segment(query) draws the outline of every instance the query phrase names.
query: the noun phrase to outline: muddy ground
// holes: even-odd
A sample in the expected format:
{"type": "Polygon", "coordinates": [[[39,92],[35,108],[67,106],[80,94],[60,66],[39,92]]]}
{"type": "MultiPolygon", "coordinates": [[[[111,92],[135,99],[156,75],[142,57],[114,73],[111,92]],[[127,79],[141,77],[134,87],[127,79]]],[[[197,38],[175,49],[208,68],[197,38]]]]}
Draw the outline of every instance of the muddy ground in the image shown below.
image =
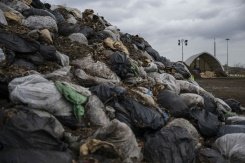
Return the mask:
{"type": "Polygon", "coordinates": [[[231,98],[233,98],[241,102],[242,105],[245,106],[245,78],[216,78],[214,79],[198,79],[197,81],[200,85],[202,87],[206,90],[212,93],[217,97],[224,99],[231,98]]]}

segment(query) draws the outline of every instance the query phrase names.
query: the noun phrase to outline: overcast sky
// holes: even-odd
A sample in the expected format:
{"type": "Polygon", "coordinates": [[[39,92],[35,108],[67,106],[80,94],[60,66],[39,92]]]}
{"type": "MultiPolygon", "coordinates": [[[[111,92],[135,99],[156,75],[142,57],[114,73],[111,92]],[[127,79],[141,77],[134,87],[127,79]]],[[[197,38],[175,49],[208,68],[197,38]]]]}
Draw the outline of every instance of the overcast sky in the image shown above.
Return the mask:
{"type": "Polygon", "coordinates": [[[188,46],[184,46],[184,60],[185,60],[192,55],[205,51],[213,54],[214,50],[213,38],[216,37],[216,51],[217,57],[224,65],[226,62],[226,38],[230,38],[229,45],[229,65],[233,65],[238,63],[245,64],[245,0],[122,0],[43,0],[43,2],[48,2],[52,4],[58,4],[65,5],[69,7],[75,7],[83,11],[87,8],[93,9],[97,13],[102,16],[108,21],[119,28],[123,32],[133,34],[133,35],[138,34],[147,40],[161,55],[166,57],[173,61],[181,60],[181,47],[177,45],[177,40],[182,38],[190,40],[188,46]]]}

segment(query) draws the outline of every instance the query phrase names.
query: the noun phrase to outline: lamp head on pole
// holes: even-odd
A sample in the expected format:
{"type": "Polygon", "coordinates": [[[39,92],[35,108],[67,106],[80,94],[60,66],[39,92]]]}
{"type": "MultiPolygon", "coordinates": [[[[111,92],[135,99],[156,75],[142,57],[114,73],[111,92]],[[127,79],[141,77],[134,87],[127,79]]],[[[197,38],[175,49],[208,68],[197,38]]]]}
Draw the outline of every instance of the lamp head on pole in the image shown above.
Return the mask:
{"type": "Polygon", "coordinates": [[[229,41],[231,39],[228,38],[225,40],[229,41]]]}
{"type": "Polygon", "coordinates": [[[188,41],[188,40],[185,40],[185,44],[187,47],[188,41]]]}

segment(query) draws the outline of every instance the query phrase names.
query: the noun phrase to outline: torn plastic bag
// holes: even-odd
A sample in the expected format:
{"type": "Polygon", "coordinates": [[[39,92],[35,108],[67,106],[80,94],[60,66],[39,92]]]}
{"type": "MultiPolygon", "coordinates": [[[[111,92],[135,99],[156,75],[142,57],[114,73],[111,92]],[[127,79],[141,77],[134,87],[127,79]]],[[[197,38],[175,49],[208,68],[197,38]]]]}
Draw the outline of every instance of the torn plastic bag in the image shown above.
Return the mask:
{"type": "Polygon", "coordinates": [[[34,163],[32,162],[39,163],[72,163],[72,158],[71,154],[67,152],[63,152],[47,150],[28,149],[5,149],[1,151],[0,152],[0,162],[3,163],[34,163]]]}
{"type": "Polygon", "coordinates": [[[105,46],[111,48],[111,49],[119,51],[124,53],[128,55],[129,55],[129,51],[128,50],[121,41],[115,41],[110,37],[109,37],[105,39],[104,42],[105,46]]]}
{"type": "Polygon", "coordinates": [[[245,110],[245,109],[243,109],[239,101],[238,101],[234,99],[228,99],[224,100],[230,107],[231,108],[233,112],[240,113],[245,110]]]}
{"type": "Polygon", "coordinates": [[[87,74],[84,70],[80,69],[76,69],[75,72],[76,77],[77,77],[80,84],[81,85],[91,87],[89,86],[93,86],[103,83],[116,83],[114,84],[120,83],[119,77],[118,80],[108,79],[97,77],[92,76],[87,74]]]}
{"type": "Polygon", "coordinates": [[[201,138],[197,130],[188,120],[181,118],[177,118],[172,121],[168,123],[166,127],[178,126],[187,130],[190,135],[192,136],[195,141],[195,145],[197,146],[199,142],[200,137],[201,138]]]}
{"type": "Polygon", "coordinates": [[[227,134],[240,133],[244,133],[245,135],[245,125],[224,125],[220,127],[218,133],[218,135],[216,136],[220,137],[227,134]]]}
{"type": "Polygon", "coordinates": [[[0,24],[7,25],[8,25],[8,23],[4,15],[4,13],[0,8],[0,24]]]}
{"type": "Polygon", "coordinates": [[[90,91],[94,94],[98,96],[100,100],[104,103],[109,101],[109,100],[117,97],[120,96],[124,95],[126,93],[126,89],[120,86],[117,86],[113,84],[106,83],[104,84],[100,84],[96,86],[90,88],[90,91]]]}
{"type": "Polygon", "coordinates": [[[4,149],[6,148],[37,149],[48,150],[63,151],[67,151],[67,145],[62,142],[59,138],[60,135],[56,134],[54,129],[56,126],[55,120],[48,117],[41,117],[36,114],[26,110],[19,110],[17,111],[13,110],[9,110],[4,113],[4,117],[8,120],[2,125],[0,132],[0,143],[4,149]]]}
{"type": "Polygon", "coordinates": [[[51,34],[49,30],[47,29],[42,29],[44,30],[40,30],[39,34],[40,32],[40,40],[45,42],[49,44],[52,44],[53,42],[51,34]]]}
{"type": "Polygon", "coordinates": [[[86,37],[81,33],[72,33],[71,36],[70,34],[68,38],[73,42],[77,42],[83,44],[88,45],[88,41],[86,37]]]}
{"type": "Polygon", "coordinates": [[[205,149],[200,149],[198,153],[200,163],[229,163],[229,161],[228,160],[224,160],[226,159],[216,150],[209,148],[203,148],[205,149]]]}
{"type": "Polygon", "coordinates": [[[93,95],[91,96],[90,96],[85,108],[86,108],[85,113],[86,118],[88,118],[90,122],[92,127],[101,127],[106,126],[111,122],[105,113],[105,107],[98,97],[94,95],[93,95]]]}
{"type": "Polygon", "coordinates": [[[76,66],[77,66],[82,69],[88,74],[92,76],[101,78],[108,79],[114,81],[120,81],[119,77],[109,68],[107,66],[105,63],[99,61],[95,61],[92,57],[91,55],[88,56],[82,59],[78,60],[75,60],[71,63],[76,66]]]}
{"type": "Polygon", "coordinates": [[[243,133],[241,134],[228,134],[221,137],[216,140],[214,144],[215,147],[218,148],[218,149],[223,156],[229,159],[230,163],[244,163],[245,161],[245,134],[243,133]]]}
{"type": "Polygon", "coordinates": [[[231,116],[233,117],[228,117],[226,121],[226,124],[239,125],[245,125],[245,117],[243,116],[231,116]]]}
{"type": "Polygon", "coordinates": [[[70,75],[71,66],[67,66],[65,67],[60,68],[62,69],[55,70],[55,71],[48,74],[46,74],[43,76],[47,79],[56,80],[57,78],[61,78],[66,77],[70,75]]]}
{"type": "Polygon", "coordinates": [[[73,112],[75,116],[78,120],[81,120],[81,118],[84,114],[84,106],[87,101],[88,97],[80,94],[73,88],[65,83],[58,81],[56,81],[55,84],[56,87],[60,93],[64,96],[66,100],[73,104],[73,112]]]}
{"type": "Polygon", "coordinates": [[[218,109],[217,111],[217,105],[215,100],[216,98],[210,93],[205,90],[199,86],[192,83],[188,81],[180,80],[176,80],[177,82],[180,86],[180,92],[183,93],[192,93],[197,94],[202,96],[204,100],[204,108],[214,114],[219,115],[219,118],[223,119],[223,116],[221,111],[220,113],[218,109]]]}
{"type": "Polygon", "coordinates": [[[63,54],[58,51],[56,51],[56,56],[58,61],[60,65],[65,66],[69,66],[69,57],[67,55],[63,54]]]}
{"type": "Polygon", "coordinates": [[[204,101],[203,97],[197,94],[191,93],[184,93],[180,94],[180,96],[188,107],[193,107],[197,106],[202,107],[204,106],[204,101]]]}
{"type": "Polygon", "coordinates": [[[149,76],[155,79],[156,83],[162,84],[167,88],[165,89],[170,90],[176,93],[177,94],[181,93],[180,92],[180,88],[178,83],[177,83],[175,78],[171,75],[167,73],[160,73],[162,74],[155,72],[151,73],[148,73],[149,76]]]}
{"type": "Polygon", "coordinates": [[[132,68],[132,66],[129,60],[126,55],[126,54],[120,52],[116,52],[112,54],[110,59],[111,67],[112,65],[112,70],[122,79],[124,79],[135,76],[135,74],[132,68]]]}
{"type": "Polygon", "coordinates": [[[190,112],[192,117],[196,120],[197,120],[198,127],[201,134],[206,137],[211,137],[216,136],[218,132],[221,125],[221,123],[218,119],[218,117],[210,112],[209,112],[205,110],[201,110],[198,108],[192,108],[190,112]]]}
{"type": "Polygon", "coordinates": [[[173,66],[177,72],[181,74],[185,79],[187,79],[191,77],[191,74],[187,67],[186,67],[184,63],[179,62],[175,62],[174,64],[173,62],[173,66]]]}
{"type": "Polygon", "coordinates": [[[147,161],[157,163],[195,163],[195,159],[196,155],[195,145],[194,141],[192,137],[187,131],[186,129],[180,127],[172,126],[173,127],[163,128],[155,133],[150,134],[145,136],[146,142],[145,140],[144,149],[144,157],[147,161]]]}
{"type": "Polygon", "coordinates": [[[56,22],[52,17],[48,16],[29,16],[29,17],[23,20],[22,21],[22,25],[26,26],[31,29],[44,29],[44,28],[49,30],[52,31],[57,32],[58,30],[58,28],[56,22]]]}
{"type": "Polygon", "coordinates": [[[29,8],[31,9],[27,9],[23,11],[22,10],[22,14],[26,17],[33,16],[49,16],[55,20],[56,20],[56,17],[51,13],[46,10],[33,8],[29,8]]]}
{"type": "MultiPolygon", "coordinates": [[[[148,106],[155,107],[157,106],[157,104],[153,98],[152,96],[152,92],[151,94],[146,93],[148,92],[143,92],[145,91],[141,89],[142,87],[141,88],[137,87],[136,89],[131,89],[132,93],[133,91],[135,96],[136,95],[137,100],[142,102],[144,104],[148,106]]],[[[149,93],[151,91],[145,88],[142,89],[146,89],[149,93]]]]}
{"type": "Polygon", "coordinates": [[[35,109],[40,109],[45,110],[50,113],[56,116],[71,116],[72,114],[72,107],[70,103],[65,100],[56,88],[53,82],[51,82],[41,76],[41,75],[37,74],[33,74],[33,75],[26,76],[24,77],[16,78],[9,83],[9,87],[10,97],[11,101],[15,103],[22,103],[27,104],[28,107],[35,109]]]}
{"type": "Polygon", "coordinates": [[[159,105],[165,108],[169,111],[172,116],[181,118],[185,117],[189,115],[189,109],[187,105],[186,105],[181,97],[174,92],[172,91],[167,90],[163,90],[158,94],[157,99],[157,101],[159,105]]]}
{"type": "Polygon", "coordinates": [[[219,109],[221,111],[225,113],[227,112],[231,112],[232,110],[229,105],[225,103],[222,99],[216,98],[215,100],[217,105],[217,109],[219,109]]]}
{"type": "Polygon", "coordinates": [[[144,69],[147,73],[153,72],[157,72],[158,70],[158,68],[156,64],[152,62],[150,63],[149,64],[146,68],[145,66],[144,69]]]}
{"type": "Polygon", "coordinates": [[[99,128],[94,134],[92,137],[93,138],[111,143],[116,147],[118,154],[123,162],[132,163],[139,162],[142,158],[142,156],[140,150],[141,150],[138,146],[135,136],[132,131],[126,124],[115,119],[110,122],[110,124],[104,127],[99,128]]]}
{"type": "Polygon", "coordinates": [[[194,84],[184,80],[177,80],[175,81],[179,84],[181,93],[191,93],[200,94],[198,95],[202,94],[204,94],[202,93],[206,91],[205,90],[197,85],[194,84]]]}
{"type": "Polygon", "coordinates": [[[168,119],[165,117],[156,111],[156,109],[151,107],[147,107],[136,101],[130,98],[124,98],[126,99],[121,99],[118,101],[120,102],[115,104],[114,108],[116,111],[116,118],[125,123],[129,125],[134,132],[138,135],[146,131],[152,130],[156,130],[162,128],[166,123],[168,119]]]}
{"type": "MultiPolygon", "coordinates": [[[[103,158],[98,158],[99,160],[97,161],[102,162],[108,162],[104,160],[107,159],[116,159],[120,157],[117,152],[117,150],[115,146],[111,143],[108,143],[108,142],[95,139],[90,139],[80,146],[80,156],[85,159],[84,161],[85,161],[87,156],[91,157],[89,158],[91,161],[91,158],[97,159],[96,156],[99,156],[103,158]]],[[[118,163],[121,160],[117,160],[118,163]]]]}
{"type": "Polygon", "coordinates": [[[89,88],[82,87],[82,86],[70,83],[63,81],[62,82],[62,83],[70,87],[75,90],[79,93],[84,96],[88,96],[87,97],[92,95],[90,91],[89,92],[89,88]]]}

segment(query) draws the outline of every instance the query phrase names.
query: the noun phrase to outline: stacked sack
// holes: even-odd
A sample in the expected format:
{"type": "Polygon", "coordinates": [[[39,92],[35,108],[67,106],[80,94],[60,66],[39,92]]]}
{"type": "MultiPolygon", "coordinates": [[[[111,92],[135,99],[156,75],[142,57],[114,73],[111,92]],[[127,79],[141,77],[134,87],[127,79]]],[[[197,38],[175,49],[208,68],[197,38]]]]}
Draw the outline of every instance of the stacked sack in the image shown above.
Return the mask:
{"type": "Polygon", "coordinates": [[[185,64],[181,62],[172,62],[158,53],[148,42],[138,35],[134,36],[120,31],[117,27],[113,26],[102,17],[95,14],[93,10],[87,9],[83,12],[69,7],[44,3],[39,0],[1,0],[0,5],[0,127],[0,162],[12,163],[23,162],[49,163],[58,162],[62,163],[81,162],[123,162],[127,163],[140,162],[183,163],[207,162],[214,163],[235,162],[245,162],[244,146],[245,142],[245,118],[242,114],[244,110],[235,99],[221,100],[202,88],[193,80],[192,75],[185,64]]]}

